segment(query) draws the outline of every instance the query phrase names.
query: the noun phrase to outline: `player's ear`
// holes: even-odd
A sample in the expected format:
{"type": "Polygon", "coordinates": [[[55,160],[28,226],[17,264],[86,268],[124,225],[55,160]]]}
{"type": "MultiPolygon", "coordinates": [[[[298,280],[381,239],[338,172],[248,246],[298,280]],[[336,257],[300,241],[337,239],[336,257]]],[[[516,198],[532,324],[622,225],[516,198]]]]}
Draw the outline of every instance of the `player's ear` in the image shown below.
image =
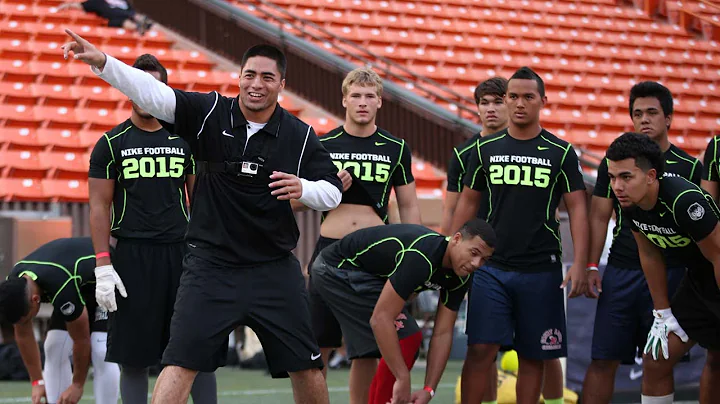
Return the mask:
{"type": "Polygon", "coordinates": [[[648,180],[648,184],[650,184],[656,180],[657,178],[657,170],[653,168],[652,168],[646,173],[648,180]]]}
{"type": "Polygon", "coordinates": [[[673,116],[674,115],[670,114],[666,116],[665,117],[665,121],[666,127],[669,131],[670,128],[673,116]]]}
{"type": "Polygon", "coordinates": [[[36,304],[39,304],[41,300],[41,298],[39,294],[33,294],[31,297],[31,301],[36,304]]]}

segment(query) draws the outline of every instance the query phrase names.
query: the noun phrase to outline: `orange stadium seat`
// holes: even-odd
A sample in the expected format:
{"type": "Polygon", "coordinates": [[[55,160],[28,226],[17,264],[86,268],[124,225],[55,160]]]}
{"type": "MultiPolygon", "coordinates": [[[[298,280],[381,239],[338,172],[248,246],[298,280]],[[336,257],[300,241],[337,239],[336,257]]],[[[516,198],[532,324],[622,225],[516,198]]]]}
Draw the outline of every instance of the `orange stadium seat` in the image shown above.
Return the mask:
{"type": "Polygon", "coordinates": [[[56,202],[84,202],[88,200],[88,185],[86,180],[76,179],[46,179],[41,181],[41,184],[44,197],[56,202]]]}
{"type": "Polygon", "coordinates": [[[5,201],[44,201],[50,199],[45,197],[40,179],[24,178],[0,178],[0,187],[5,195],[5,201]]]}
{"type": "Polygon", "coordinates": [[[89,161],[84,160],[84,151],[80,153],[68,152],[44,152],[39,155],[42,166],[48,170],[50,178],[67,179],[86,179],[89,166],[89,161]]]}

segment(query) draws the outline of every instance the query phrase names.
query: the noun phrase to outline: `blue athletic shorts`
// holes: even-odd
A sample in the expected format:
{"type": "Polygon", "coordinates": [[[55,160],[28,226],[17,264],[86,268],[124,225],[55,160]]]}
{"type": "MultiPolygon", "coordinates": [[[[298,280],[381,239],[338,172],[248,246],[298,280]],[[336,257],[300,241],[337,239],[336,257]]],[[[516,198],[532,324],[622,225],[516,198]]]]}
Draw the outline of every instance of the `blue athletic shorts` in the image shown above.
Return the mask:
{"type": "MultiPolygon", "coordinates": [[[[591,353],[592,359],[597,360],[618,360],[625,364],[633,364],[638,350],[644,348],[648,334],[653,322],[652,312],[653,306],[652,299],[642,270],[636,269],[626,269],[608,265],[604,272],[602,280],[602,292],[599,297],[595,319],[591,353]]],[[[669,297],[673,296],[685,274],[685,268],[668,268],[668,287],[669,297]]]]}
{"type": "Polygon", "coordinates": [[[513,346],[520,356],[534,360],[548,360],[567,356],[566,326],[564,302],[564,292],[560,287],[563,279],[561,271],[543,272],[530,272],[508,271],[484,265],[473,274],[472,292],[469,298],[469,306],[467,324],[468,344],[498,344],[502,346],[513,346]]]}

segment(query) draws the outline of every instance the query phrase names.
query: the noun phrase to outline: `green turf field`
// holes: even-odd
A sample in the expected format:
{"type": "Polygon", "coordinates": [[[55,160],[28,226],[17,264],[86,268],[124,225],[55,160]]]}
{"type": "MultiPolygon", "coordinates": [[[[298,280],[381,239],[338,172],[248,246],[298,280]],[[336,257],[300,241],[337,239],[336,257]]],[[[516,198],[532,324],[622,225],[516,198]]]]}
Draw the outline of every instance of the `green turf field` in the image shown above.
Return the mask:
{"type": "MultiPolygon", "coordinates": [[[[221,368],[217,372],[219,403],[285,404],[292,403],[292,393],[288,379],[273,380],[262,371],[254,371],[229,368],[221,368]]],[[[454,394],[455,384],[460,373],[463,361],[451,361],[448,365],[433,402],[437,403],[452,404],[454,400],[454,394]]],[[[0,382],[0,404],[30,402],[29,394],[31,388],[29,382],[0,382]]],[[[344,370],[329,370],[328,383],[331,403],[348,403],[348,389],[347,385],[348,371],[344,370]]],[[[424,381],[424,363],[418,363],[412,373],[413,388],[421,389],[424,381]]],[[[93,402],[92,380],[85,386],[85,393],[81,402],[85,403],[93,402]]],[[[153,378],[151,385],[155,382],[153,378]]]]}

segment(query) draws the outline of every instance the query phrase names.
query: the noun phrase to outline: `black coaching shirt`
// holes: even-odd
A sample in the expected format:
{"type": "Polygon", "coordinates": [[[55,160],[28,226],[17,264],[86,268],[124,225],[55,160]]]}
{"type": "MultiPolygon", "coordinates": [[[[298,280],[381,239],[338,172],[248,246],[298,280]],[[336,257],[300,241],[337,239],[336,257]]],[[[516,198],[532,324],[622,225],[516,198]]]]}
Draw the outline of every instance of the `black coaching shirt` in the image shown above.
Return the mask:
{"type": "MultiPolygon", "coordinates": [[[[458,146],[453,148],[453,153],[450,158],[447,171],[447,186],[446,190],[449,192],[461,193],[463,188],[463,180],[467,173],[467,169],[472,152],[481,137],[479,132],[458,146]]],[[[489,198],[487,194],[483,192],[480,207],[476,217],[487,219],[489,204],[489,198]]]]}
{"type": "MultiPolygon", "coordinates": [[[[613,232],[613,240],[608,258],[608,264],[620,268],[642,270],[636,242],[631,232],[631,224],[623,216],[623,211],[611,188],[608,173],[607,159],[603,159],[598,169],[597,180],[593,193],[594,196],[612,199],[616,218],[616,222],[613,232]]],[[[691,156],[676,146],[671,144],[670,148],[664,153],[666,177],[682,177],[699,186],[703,169],[699,160],[691,156]]],[[[685,268],[685,263],[671,256],[666,256],[667,266],[671,268],[685,268]]]]}
{"type": "Polygon", "coordinates": [[[714,229],[718,222],[720,212],[711,195],[696,185],[681,177],[664,177],[659,180],[658,199],[654,207],[648,212],[637,207],[626,209],[626,216],[634,231],[642,233],[655,245],[664,251],[666,256],[671,256],[676,262],[683,262],[688,269],[688,277],[704,296],[716,298],[720,295],[715,277],[713,264],[705,258],[696,243],[706,238],[714,229]]]}
{"type": "Polygon", "coordinates": [[[297,245],[299,232],[289,200],[280,201],[271,192],[269,176],[275,171],[289,173],[310,181],[326,180],[342,191],[342,184],[337,175],[338,170],[311,127],[277,105],[270,119],[263,128],[248,138],[247,131],[250,125],[239,108],[238,99],[221,96],[217,92],[199,93],[174,90],[176,98],[175,122],[172,131],[188,141],[199,166],[192,204],[192,214],[186,239],[191,253],[218,265],[234,268],[251,266],[287,257],[297,245]],[[203,172],[201,166],[204,162],[217,163],[258,163],[257,174],[240,175],[236,172],[203,172]]]}
{"type": "MultiPolygon", "coordinates": [[[[350,188],[342,194],[342,203],[365,205],[378,203],[387,211],[391,186],[401,186],[411,184],[414,180],[412,173],[412,157],[409,145],[403,140],[395,137],[385,130],[378,128],[375,133],[368,137],[358,137],[348,133],[342,125],[319,138],[325,149],[329,152],[333,162],[338,170],[346,170],[353,175],[353,182],[350,188]],[[368,193],[372,201],[367,200],[368,193]]],[[[386,222],[387,215],[381,219],[386,222]]]]}
{"type": "Polygon", "coordinates": [[[511,137],[506,129],[478,140],[471,156],[464,184],[474,190],[489,193],[488,222],[494,229],[498,238],[497,247],[488,264],[506,270],[529,271],[557,270],[561,268],[561,241],[558,221],[555,213],[562,194],[585,189],[584,183],[577,156],[571,145],[543,129],[536,137],[528,140],[519,140],[511,137]]]}
{"type": "Polygon", "coordinates": [[[154,132],[148,132],[138,128],[128,119],[105,134],[97,142],[91,155],[89,177],[94,178],[115,180],[115,188],[112,205],[111,234],[118,239],[139,239],[162,243],[182,241],[187,229],[189,217],[185,184],[186,174],[195,174],[195,163],[188,144],[181,138],[163,128],[154,132]]]}
{"type": "Polygon", "coordinates": [[[81,289],[90,284],[94,284],[95,255],[91,240],[88,236],[81,238],[64,238],[55,240],[43,245],[15,264],[8,277],[19,277],[26,275],[37,283],[42,292],[40,301],[52,304],[55,311],[62,314],[63,319],[67,322],[77,319],[81,314],[86,304],[81,293],[81,289]]]}
{"type": "Polygon", "coordinates": [[[343,269],[358,270],[388,279],[397,293],[407,301],[413,293],[432,289],[440,291],[440,301],[448,308],[454,311],[458,310],[469,285],[470,276],[458,277],[451,268],[444,268],[441,264],[450,239],[421,225],[409,224],[391,224],[383,226],[376,226],[355,231],[324,249],[322,253],[328,265],[343,269]]]}

